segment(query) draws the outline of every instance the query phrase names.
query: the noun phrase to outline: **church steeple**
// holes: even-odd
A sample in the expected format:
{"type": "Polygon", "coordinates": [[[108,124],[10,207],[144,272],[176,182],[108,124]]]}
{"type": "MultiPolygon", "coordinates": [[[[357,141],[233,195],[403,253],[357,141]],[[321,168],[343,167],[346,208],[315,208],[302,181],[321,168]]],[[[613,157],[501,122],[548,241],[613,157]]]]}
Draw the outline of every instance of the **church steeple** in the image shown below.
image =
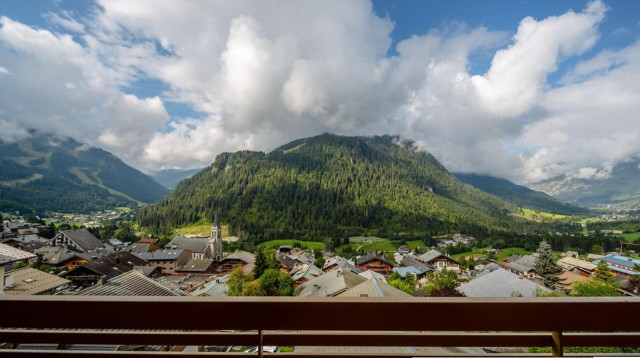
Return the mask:
{"type": "Polygon", "coordinates": [[[223,249],[221,234],[221,228],[218,214],[216,209],[215,219],[214,217],[214,222],[211,228],[211,233],[209,241],[209,247],[211,257],[218,262],[222,261],[223,249]]]}

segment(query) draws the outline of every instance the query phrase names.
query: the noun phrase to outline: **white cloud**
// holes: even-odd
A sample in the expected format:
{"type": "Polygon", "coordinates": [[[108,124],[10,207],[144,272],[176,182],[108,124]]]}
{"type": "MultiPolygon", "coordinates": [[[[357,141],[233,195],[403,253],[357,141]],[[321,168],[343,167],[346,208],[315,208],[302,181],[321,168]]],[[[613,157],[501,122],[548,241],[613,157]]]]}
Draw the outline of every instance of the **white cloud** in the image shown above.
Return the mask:
{"type": "Polygon", "coordinates": [[[76,36],[32,28],[6,18],[0,19],[1,67],[15,76],[0,76],[0,88],[9,95],[0,97],[0,123],[12,120],[22,126],[56,131],[106,147],[142,169],[152,170],[164,167],[193,167],[209,164],[219,152],[243,149],[271,149],[290,140],[327,131],[354,135],[397,133],[416,140],[420,147],[430,151],[451,170],[504,176],[519,181],[534,181],[564,173],[594,177],[606,175],[608,167],[640,151],[637,141],[638,67],[637,43],[622,50],[606,50],[574,66],[552,88],[546,79],[567,58],[582,55],[599,40],[598,27],[606,15],[606,6],[600,1],[591,1],[581,13],[572,11],[538,20],[528,17],[522,20],[511,40],[506,33],[456,23],[399,41],[396,48],[398,55],[389,57],[393,21],[376,16],[369,1],[191,2],[155,1],[152,9],[143,1],[101,1],[91,14],[78,21],[68,12],[46,14],[51,24],[76,36]],[[140,98],[123,91],[138,79],[154,79],[166,84],[167,90],[158,97],[140,98]],[[469,74],[471,53],[496,51],[488,71],[480,75],[469,74]],[[198,118],[170,118],[163,104],[168,101],[183,103],[203,114],[198,118]],[[522,149],[517,153],[505,146],[506,141],[522,149]]]}

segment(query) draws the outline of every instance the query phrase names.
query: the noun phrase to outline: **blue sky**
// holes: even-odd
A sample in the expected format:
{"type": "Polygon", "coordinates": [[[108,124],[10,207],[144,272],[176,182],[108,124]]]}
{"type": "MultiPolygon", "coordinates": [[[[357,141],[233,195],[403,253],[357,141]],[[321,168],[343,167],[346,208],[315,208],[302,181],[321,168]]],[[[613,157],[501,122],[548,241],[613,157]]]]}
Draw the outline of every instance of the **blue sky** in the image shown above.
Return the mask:
{"type": "Polygon", "coordinates": [[[0,123],[1,140],[17,138],[33,127],[68,135],[111,151],[143,171],[208,165],[220,152],[244,149],[266,150],[301,137],[327,132],[351,135],[396,134],[416,140],[420,149],[430,151],[451,170],[503,176],[519,182],[531,182],[562,174],[579,176],[606,172],[612,165],[640,155],[640,147],[634,139],[640,94],[632,82],[639,74],[637,68],[640,28],[640,1],[504,1],[414,1],[226,1],[151,2],[147,1],[4,1],[0,2],[0,89],[5,93],[0,123]]]}

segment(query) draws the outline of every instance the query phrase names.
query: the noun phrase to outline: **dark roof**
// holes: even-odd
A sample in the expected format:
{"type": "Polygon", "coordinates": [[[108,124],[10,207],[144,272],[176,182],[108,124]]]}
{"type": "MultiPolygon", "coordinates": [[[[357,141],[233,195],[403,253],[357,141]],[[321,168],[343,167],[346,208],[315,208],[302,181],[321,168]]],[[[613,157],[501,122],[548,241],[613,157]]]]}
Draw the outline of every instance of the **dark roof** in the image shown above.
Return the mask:
{"type": "Polygon", "coordinates": [[[178,258],[185,250],[181,249],[176,249],[172,250],[157,250],[153,252],[135,252],[132,254],[141,259],[148,261],[166,261],[177,260],[178,258]]]}
{"type": "Polygon", "coordinates": [[[429,263],[441,257],[445,258],[449,260],[458,264],[460,264],[459,262],[444,254],[443,254],[436,250],[431,250],[421,255],[416,258],[417,260],[425,263],[429,263]]]}
{"type": "Polygon", "coordinates": [[[173,248],[186,250],[197,253],[205,252],[209,241],[209,237],[203,237],[189,238],[182,236],[177,236],[169,242],[164,248],[173,248]]]}
{"type": "Polygon", "coordinates": [[[362,271],[359,267],[355,266],[345,258],[339,256],[335,256],[327,259],[323,267],[323,270],[326,270],[330,268],[335,265],[336,267],[334,268],[342,268],[347,269],[355,273],[361,273],[362,271]]]}
{"type": "Polygon", "coordinates": [[[413,258],[409,257],[407,257],[401,261],[401,265],[407,267],[414,267],[418,269],[421,273],[424,273],[430,271],[434,271],[434,268],[431,267],[425,264],[420,262],[413,258]]]}
{"type": "Polygon", "coordinates": [[[142,243],[138,242],[131,245],[128,245],[123,251],[131,252],[134,253],[138,253],[149,252],[149,251],[151,244],[149,243],[142,243]]]}
{"type": "Polygon", "coordinates": [[[389,260],[378,254],[374,252],[370,252],[365,255],[358,258],[357,257],[356,263],[358,266],[371,261],[374,260],[378,260],[387,264],[394,268],[395,264],[389,260]]]}
{"type": "Polygon", "coordinates": [[[86,229],[80,229],[78,230],[71,230],[61,231],[62,234],[66,236],[83,250],[88,251],[103,247],[104,247],[104,244],[86,229]]]}
{"type": "Polygon", "coordinates": [[[521,258],[521,256],[517,254],[516,254],[509,256],[502,261],[507,261],[512,262],[516,261],[521,258]]]}
{"type": "Polygon", "coordinates": [[[290,268],[294,267],[296,263],[296,260],[292,258],[285,254],[278,254],[280,253],[276,254],[276,259],[280,262],[286,266],[290,268]]]}
{"type": "Polygon", "coordinates": [[[233,260],[231,259],[243,261],[248,264],[254,263],[255,261],[255,255],[249,252],[244,251],[240,250],[237,250],[232,254],[224,258],[223,261],[226,260],[233,260]]]}
{"type": "Polygon", "coordinates": [[[146,261],[127,252],[120,252],[88,262],[68,272],[66,276],[74,276],[74,273],[88,270],[98,275],[113,278],[125,272],[131,271],[134,266],[143,266],[147,264],[146,261]]]}
{"type": "Polygon", "coordinates": [[[109,280],[105,283],[101,285],[97,284],[80,292],[81,296],[189,296],[184,292],[166,287],[143,275],[136,271],[129,271],[109,280]]]}
{"type": "Polygon", "coordinates": [[[193,258],[178,267],[177,267],[176,271],[195,272],[204,272],[214,263],[214,259],[197,259],[193,258]]]}

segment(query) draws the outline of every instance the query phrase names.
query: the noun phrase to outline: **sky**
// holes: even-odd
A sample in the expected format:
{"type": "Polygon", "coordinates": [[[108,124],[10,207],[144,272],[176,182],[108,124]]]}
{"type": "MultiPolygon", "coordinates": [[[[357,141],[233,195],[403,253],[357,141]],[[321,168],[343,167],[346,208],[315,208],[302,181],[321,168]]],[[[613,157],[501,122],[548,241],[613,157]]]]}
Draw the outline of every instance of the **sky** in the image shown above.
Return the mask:
{"type": "Polygon", "coordinates": [[[614,165],[640,156],[640,1],[465,1],[461,0],[401,1],[131,1],[5,0],[0,3],[0,141],[22,140],[31,129],[63,135],[109,150],[134,167],[148,173],[170,168],[188,169],[209,165],[219,153],[247,149],[268,151],[290,141],[327,132],[346,135],[391,134],[414,140],[418,150],[429,151],[451,171],[492,175],[528,184],[562,175],[581,178],[606,178],[614,165]]]}

